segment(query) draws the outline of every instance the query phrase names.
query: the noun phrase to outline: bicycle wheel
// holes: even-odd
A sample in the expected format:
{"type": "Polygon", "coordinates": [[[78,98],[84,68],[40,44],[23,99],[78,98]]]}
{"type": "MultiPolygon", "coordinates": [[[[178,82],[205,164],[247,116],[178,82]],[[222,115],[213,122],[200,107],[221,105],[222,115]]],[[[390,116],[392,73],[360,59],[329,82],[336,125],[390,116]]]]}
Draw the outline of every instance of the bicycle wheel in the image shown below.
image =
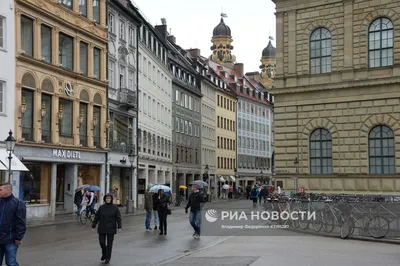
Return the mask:
{"type": "Polygon", "coordinates": [[[340,231],[340,237],[343,239],[345,239],[349,237],[354,231],[354,222],[352,218],[353,217],[350,217],[346,219],[341,226],[340,231]]]}
{"type": "Polygon", "coordinates": [[[93,222],[97,211],[94,209],[92,212],[91,216],[90,217],[91,222],[93,222]]]}
{"type": "Polygon", "coordinates": [[[322,212],[318,211],[317,210],[315,217],[315,218],[312,222],[313,228],[315,232],[319,232],[322,228],[323,224],[322,212]]]}
{"type": "Polygon", "coordinates": [[[86,215],[86,210],[83,210],[80,215],[80,221],[82,225],[85,225],[87,223],[88,217],[86,215]]]}
{"type": "Polygon", "coordinates": [[[367,222],[368,230],[369,234],[374,238],[377,239],[384,238],[387,234],[389,231],[389,226],[390,222],[385,218],[381,216],[376,216],[372,218],[367,222]]]}
{"type": "MultiPolygon", "coordinates": [[[[299,215],[298,219],[299,223],[299,227],[303,230],[305,230],[309,228],[309,224],[310,224],[306,216],[304,215],[299,215]]],[[[300,213],[300,210],[298,210],[298,213],[300,213]]]]}
{"type": "Polygon", "coordinates": [[[324,211],[322,218],[322,227],[325,232],[330,233],[332,232],[335,226],[335,222],[334,215],[329,211],[325,212],[324,211]]]}

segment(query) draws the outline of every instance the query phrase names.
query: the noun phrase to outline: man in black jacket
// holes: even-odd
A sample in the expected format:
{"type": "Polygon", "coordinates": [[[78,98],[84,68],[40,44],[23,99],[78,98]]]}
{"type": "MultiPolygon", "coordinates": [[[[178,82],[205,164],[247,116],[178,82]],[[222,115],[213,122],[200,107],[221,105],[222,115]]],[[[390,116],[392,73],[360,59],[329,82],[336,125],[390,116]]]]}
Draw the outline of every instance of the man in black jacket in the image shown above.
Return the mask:
{"type": "Polygon", "coordinates": [[[2,265],[4,255],[6,265],[20,266],[16,260],[17,252],[18,248],[22,243],[26,230],[26,207],[24,202],[15,197],[12,193],[12,185],[8,183],[6,184],[1,184],[0,187],[0,199],[1,197],[0,206],[0,265],[2,265]]]}
{"type": "Polygon", "coordinates": [[[102,249],[102,254],[101,261],[105,260],[105,264],[109,264],[111,258],[112,248],[114,237],[118,230],[118,234],[121,230],[122,226],[122,221],[120,212],[117,206],[113,204],[113,198],[111,194],[106,194],[104,197],[104,204],[100,206],[100,207],[96,213],[95,218],[92,224],[92,229],[94,232],[97,224],[98,224],[99,243],[102,249]],[[106,243],[106,238],[107,240],[107,246],[106,243]]]}
{"type": "Polygon", "coordinates": [[[190,211],[189,220],[195,232],[194,231],[193,237],[196,239],[200,238],[201,213],[201,205],[204,201],[204,197],[203,196],[199,191],[198,187],[194,185],[193,184],[192,189],[193,193],[190,195],[188,203],[185,209],[185,212],[188,213],[188,209],[190,206],[190,211]]]}

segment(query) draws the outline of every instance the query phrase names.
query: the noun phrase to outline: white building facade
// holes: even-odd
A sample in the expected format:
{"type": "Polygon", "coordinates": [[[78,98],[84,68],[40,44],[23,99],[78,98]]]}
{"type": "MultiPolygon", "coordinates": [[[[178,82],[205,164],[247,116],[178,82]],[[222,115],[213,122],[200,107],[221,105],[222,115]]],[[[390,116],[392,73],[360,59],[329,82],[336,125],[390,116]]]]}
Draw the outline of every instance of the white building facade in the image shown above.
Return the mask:
{"type": "Polygon", "coordinates": [[[137,73],[138,63],[137,58],[138,50],[138,30],[142,22],[140,15],[131,5],[125,6],[118,0],[111,0],[108,6],[108,30],[109,34],[108,65],[108,104],[108,147],[110,152],[107,160],[108,164],[107,188],[108,192],[113,194],[115,204],[120,205],[126,205],[128,199],[133,199],[137,204],[137,139],[136,141],[138,103],[137,102],[137,73]],[[131,163],[129,159],[132,158],[135,160],[131,163]]]}
{"type": "Polygon", "coordinates": [[[139,119],[138,142],[139,159],[138,168],[138,191],[139,195],[138,202],[139,206],[143,206],[144,202],[144,193],[148,184],[161,184],[172,185],[172,81],[172,75],[167,66],[168,58],[165,40],[146,20],[140,29],[139,38],[139,53],[138,57],[139,63],[138,73],[139,77],[139,89],[138,93],[139,101],[139,119]]]}
{"type": "MultiPolygon", "coordinates": [[[[14,133],[15,95],[15,35],[14,0],[4,0],[0,2],[0,77],[0,124],[2,129],[0,132],[0,152],[2,155],[5,151],[5,145],[3,140],[6,139],[10,130],[14,133]]],[[[8,164],[2,161],[5,165],[5,166],[0,162],[0,181],[4,182],[7,174],[8,164]]],[[[1,156],[2,159],[5,156],[1,156]]]]}
{"type": "Polygon", "coordinates": [[[257,179],[261,182],[265,182],[268,177],[271,178],[271,159],[273,151],[272,148],[272,129],[271,124],[272,114],[272,106],[268,104],[263,92],[253,90],[246,87],[238,97],[237,112],[237,174],[240,180],[241,186],[253,185],[257,179]]]}

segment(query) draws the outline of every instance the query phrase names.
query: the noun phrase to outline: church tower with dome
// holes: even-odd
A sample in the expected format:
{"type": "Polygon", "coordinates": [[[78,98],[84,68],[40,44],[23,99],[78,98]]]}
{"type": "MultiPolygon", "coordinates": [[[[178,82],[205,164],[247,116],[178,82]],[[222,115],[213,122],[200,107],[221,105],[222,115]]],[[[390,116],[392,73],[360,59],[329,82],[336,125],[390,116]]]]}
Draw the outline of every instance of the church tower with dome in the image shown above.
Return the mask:
{"type": "Polygon", "coordinates": [[[231,44],[233,41],[230,28],[225,23],[223,18],[228,16],[224,15],[226,14],[221,14],[221,19],[219,24],[214,28],[213,32],[213,36],[211,42],[214,44],[211,46],[212,54],[210,57],[211,60],[219,64],[229,64],[233,65],[236,61],[236,57],[232,53],[233,47],[231,44]]]}
{"type": "Polygon", "coordinates": [[[269,42],[267,46],[263,49],[262,54],[261,63],[262,63],[260,67],[261,71],[261,83],[266,87],[271,88],[273,84],[273,79],[275,75],[276,65],[276,50],[272,43],[273,38],[269,36],[269,42]]]}

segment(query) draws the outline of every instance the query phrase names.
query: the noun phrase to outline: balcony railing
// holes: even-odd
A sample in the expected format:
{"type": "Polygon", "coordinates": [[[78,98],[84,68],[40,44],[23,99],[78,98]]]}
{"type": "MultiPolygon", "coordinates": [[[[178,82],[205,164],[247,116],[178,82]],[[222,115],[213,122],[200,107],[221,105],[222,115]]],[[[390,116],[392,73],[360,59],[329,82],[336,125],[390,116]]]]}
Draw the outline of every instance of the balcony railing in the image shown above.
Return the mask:
{"type": "Polygon", "coordinates": [[[137,105],[136,92],[128,89],[126,88],[120,88],[119,91],[118,96],[118,100],[120,104],[120,106],[122,106],[129,109],[137,109],[137,105]]]}
{"type": "Polygon", "coordinates": [[[126,142],[120,141],[113,141],[115,142],[110,141],[109,146],[110,150],[116,152],[125,153],[129,153],[132,149],[135,153],[135,145],[133,144],[127,144],[126,142]]]}

